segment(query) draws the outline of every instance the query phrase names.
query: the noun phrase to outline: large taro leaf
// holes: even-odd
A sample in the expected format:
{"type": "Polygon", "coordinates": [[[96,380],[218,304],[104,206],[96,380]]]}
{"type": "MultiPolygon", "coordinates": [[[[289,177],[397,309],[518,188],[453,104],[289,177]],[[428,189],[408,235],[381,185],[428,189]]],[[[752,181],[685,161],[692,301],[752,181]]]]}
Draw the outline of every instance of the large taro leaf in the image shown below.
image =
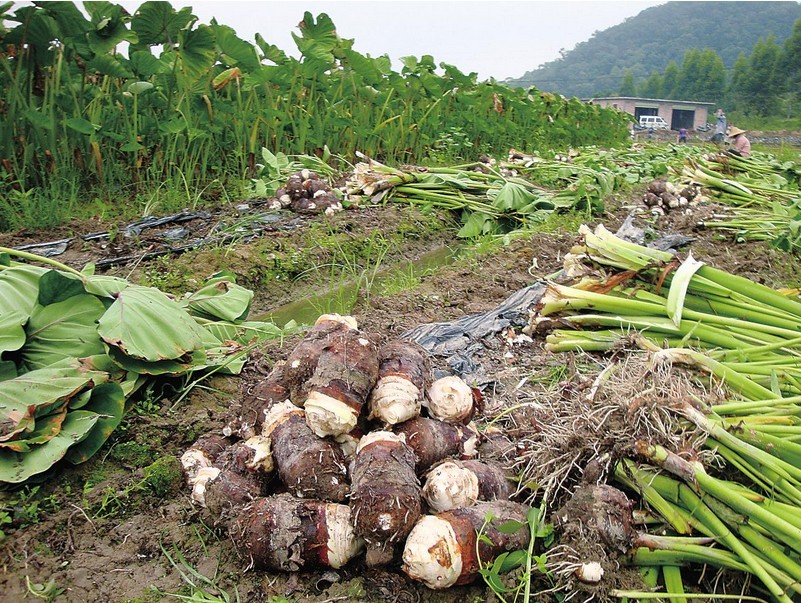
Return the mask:
{"type": "Polygon", "coordinates": [[[85,293],[84,284],[78,277],[56,270],[49,270],[41,276],[39,280],[38,303],[43,306],[63,301],[77,295],[85,293]]]}
{"type": "Polygon", "coordinates": [[[182,7],[177,13],[170,3],[165,1],[148,1],[140,5],[133,17],[131,24],[131,29],[137,33],[139,45],[147,46],[163,44],[171,44],[176,42],[180,31],[197,19],[192,14],[192,7],[182,7]]]}
{"type": "Polygon", "coordinates": [[[22,350],[22,358],[25,366],[30,370],[46,367],[65,358],[80,358],[104,353],[105,347],[97,332],[97,322],[105,310],[103,303],[94,295],[82,294],[45,306],[35,306],[26,328],[27,340],[22,350]]]}
{"type": "Polygon", "coordinates": [[[211,28],[205,25],[200,25],[197,29],[181,31],[179,36],[180,42],[176,52],[180,69],[179,73],[190,82],[196,81],[207,73],[214,63],[216,55],[216,43],[214,34],[211,28]]]}
{"type": "Polygon", "coordinates": [[[62,363],[58,366],[46,368],[28,372],[11,379],[0,382],[0,441],[25,438],[25,434],[34,430],[36,419],[50,414],[68,403],[71,398],[87,387],[103,383],[108,380],[108,373],[89,370],[76,361],[62,363]]]}
{"type": "Polygon", "coordinates": [[[90,293],[97,296],[111,299],[115,298],[125,289],[132,285],[130,282],[124,279],[117,277],[101,275],[88,275],[85,285],[86,292],[90,293]]]}
{"type": "Polygon", "coordinates": [[[192,314],[213,320],[217,319],[234,322],[242,320],[247,316],[254,293],[236,284],[233,275],[226,273],[220,273],[207,280],[203,287],[183,300],[182,303],[192,314]]]}
{"type": "Polygon", "coordinates": [[[233,341],[241,345],[247,345],[281,337],[293,331],[297,326],[295,322],[291,321],[282,328],[272,323],[256,321],[248,321],[232,325],[230,322],[212,322],[206,323],[202,326],[221,342],[233,341]]]}
{"type": "Polygon", "coordinates": [[[150,363],[168,360],[183,361],[202,347],[203,330],[190,315],[178,304],[156,289],[138,286],[130,286],[118,294],[117,298],[100,319],[98,326],[98,333],[105,342],[132,358],[150,363]]]}
{"type": "Polygon", "coordinates": [[[30,313],[37,300],[39,279],[47,270],[38,266],[15,266],[0,270],[0,316],[4,316],[9,313],[14,312],[30,313]]]}
{"type": "Polygon", "coordinates": [[[27,315],[20,312],[9,311],[0,315],[0,354],[7,351],[14,351],[19,349],[25,344],[25,330],[23,326],[28,319],[27,315]]]}
{"type": "Polygon", "coordinates": [[[206,358],[204,350],[199,350],[194,352],[189,356],[180,360],[164,360],[151,362],[129,356],[118,349],[112,346],[108,352],[112,360],[125,370],[136,374],[157,376],[158,375],[181,375],[200,366],[204,365],[206,358]]]}
{"type": "Polygon", "coordinates": [[[99,414],[89,411],[79,410],[68,413],[57,435],[45,443],[31,448],[28,452],[20,453],[7,450],[0,450],[0,482],[9,483],[21,483],[33,476],[48,470],[65,455],[68,449],[88,436],[93,427],[100,418],[99,414]]]}
{"type": "Polygon", "coordinates": [[[92,388],[89,402],[84,406],[83,410],[97,413],[99,418],[85,438],[79,443],[69,449],[66,454],[66,460],[73,464],[79,464],[91,458],[102,446],[111,434],[119,425],[125,411],[125,395],[121,386],[113,381],[92,388]]]}

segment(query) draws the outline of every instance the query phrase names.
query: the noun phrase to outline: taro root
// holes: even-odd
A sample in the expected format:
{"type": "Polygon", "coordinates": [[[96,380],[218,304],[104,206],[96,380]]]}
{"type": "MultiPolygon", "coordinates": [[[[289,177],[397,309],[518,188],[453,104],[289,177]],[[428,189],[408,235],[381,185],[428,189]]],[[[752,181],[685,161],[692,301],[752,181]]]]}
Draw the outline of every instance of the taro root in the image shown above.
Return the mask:
{"type": "Polygon", "coordinates": [[[271,440],[273,459],[280,479],[292,493],[301,498],[312,498],[339,502],[344,501],[348,493],[347,470],[344,454],[336,442],[316,436],[307,425],[304,411],[295,406],[289,401],[274,406],[266,418],[263,427],[263,435],[271,440]]]}
{"type": "Polygon", "coordinates": [[[251,558],[255,568],[286,571],[297,571],[311,567],[328,567],[337,569],[343,566],[361,551],[363,543],[354,533],[351,521],[351,512],[348,506],[315,500],[299,499],[286,493],[257,499],[245,507],[234,521],[229,531],[237,547],[251,558]]]}
{"type": "Polygon", "coordinates": [[[201,437],[188,449],[183,454],[180,460],[186,479],[188,485],[192,486],[200,470],[207,467],[211,467],[216,459],[226,448],[232,444],[232,440],[222,435],[212,434],[208,434],[201,437]]]}
{"type": "Polygon", "coordinates": [[[436,513],[450,510],[459,507],[471,506],[480,501],[507,500],[512,492],[506,473],[499,465],[472,460],[447,460],[433,467],[426,476],[422,490],[422,494],[430,509],[436,513]]]}
{"type": "Polygon", "coordinates": [[[312,431],[322,437],[330,435],[335,436],[352,431],[356,426],[361,410],[374,386],[378,377],[378,355],[376,345],[357,329],[340,329],[330,335],[323,347],[317,360],[315,371],[306,383],[308,393],[303,403],[307,422],[312,431]]]}
{"type": "Polygon", "coordinates": [[[416,343],[396,340],[383,347],[379,354],[379,379],[369,398],[370,419],[377,419],[391,426],[419,416],[423,399],[431,381],[431,365],[425,350],[416,343]]]}
{"type": "Polygon", "coordinates": [[[357,328],[357,323],[353,317],[334,314],[325,314],[320,316],[312,327],[290,353],[284,366],[284,377],[291,401],[297,405],[302,407],[308,393],[308,381],[315,371],[320,355],[334,333],[344,330],[357,328]]]}
{"type": "Polygon", "coordinates": [[[431,589],[443,589],[472,582],[479,574],[480,564],[487,564],[506,551],[527,549],[530,537],[529,531],[525,526],[528,507],[511,501],[482,502],[470,507],[462,507],[434,515],[423,516],[416,524],[407,538],[403,553],[403,571],[411,578],[422,582],[431,589]],[[510,521],[518,521],[523,526],[511,534],[499,532],[498,527],[510,521]],[[489,513],[493,519],[487,524],[486,517],[489,513]],[[483,538],[476,538],[480,532],[483,538]]]}
{"type": "Polygon", "coordinates": [[[590,539],[601,542],[612,549],[625,553],[631,546],[637,535],[632,514],[632,503],[623,492],[609,485],[600,485],[581,485],[574,493],[569,501],[555,513],[555,524],[570,537],[582,540],[590,539]]]}
{"type": "Polygon", "coordinates": [[[395,545],[403,541],[420,515],[421,509],[420,485],[415,472],[415,456],[411,448],[404,442],[402,437],[387,431],[375,431],[363,437],[358,446],[353,466],[350,505],[356,534],[365,539],[367,550],[366,561],[369,566],[388,564],[393,558],[395,545]]]}
{"type": "Polygon", "coordinates": [[[468,423],[475,412],[475,401],[472,388],[459,377],[451,375],[438,379],[429,386],[427,407],[431,416],[442,421],[453,423],[468,423]]]}
{"type": "Polygon", "coordinates": [[[393,427],[393,432],[403,436],[408,446],[413,450],[416,457],[416,467],[419,472],[424,472],[434,464],[448,457],[458,456],[465,451],[465,447],[471,438],[473,434],[463,427],[454,425],[426,417],[417,417],[393,427]]]}
{"type": "Polygon", "coordinates": [[[289,391],[285,383],[284,364],[277,364],[266,378],[257,384],[244,398],[241,411],[234,429],[229,424],[229,429],[238,433],[240,437],[247,438],[261,432],[265,417],[272,407],[289,399],[289,391]]]}
{"type": "Polygon", "coordinates": [[[208,488],[211,482],[219,479],[213,496],[212,511],[215,515],[219,515],[224,501],[216,504],[220,491],[230,489],[237,504],[248,500],[252,493],[260,491],[261,487],[260,478],[250,474],[260,473],[267,474],[272,470],[272,462],[269,450],[269,443],[259,436],[230,445],[230,439],[212,435],[202,437],[182,455],[181,460],[188,484],[192,489],[192,499],[203,507],[207,507],[208,488]]]}

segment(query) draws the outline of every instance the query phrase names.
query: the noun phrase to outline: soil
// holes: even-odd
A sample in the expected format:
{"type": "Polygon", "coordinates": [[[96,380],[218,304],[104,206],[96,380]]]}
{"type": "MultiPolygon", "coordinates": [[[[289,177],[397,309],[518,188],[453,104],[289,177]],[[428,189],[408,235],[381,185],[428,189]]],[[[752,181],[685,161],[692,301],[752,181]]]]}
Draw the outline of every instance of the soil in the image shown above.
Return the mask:
{"type": "MultiPolygon", "coordinates": [[[[180,475],[152,480],[153,462],[177,459],[201,434],[220,432],[235,412],[241,394],[263,378],[275,362],[285,357],[301,335],[271,342],[251,357],[241,376],[212,378],[175,405],[173,389],[154,393],[135,408],[96,457],[77,467],[60,466],[40,484],[0,494],[0,508],[12,508],[13,524],[0,526],[6,535],[0,553],[0,602],[21,601],[49,583],[53,601],[122,603],[170,600],[302,602],[345,601],[428,602],[493,601],[494,595],[482,582],[435,592],[408,580],[396,564],[381,570],[369,569],[358,559],[342,570],[279,574],[250,570],[226,534],[214,526],[206,511],[193,504],[180,475]]],[[[309,268],[360,256],[362,263],[377,262],[365,240],[389,242],[380,259],[381,266],[407,266],[425,252],[445,245],[457,248],[450,215],[421,213],[404,205],[347,210],[330,218],[286,216],[244,242],[231,240],[194,250],[142,259],[142,253],[165,251],[163,232],[178,226],[170,224],[126,238],[117,224],[74,223],[52,231],[0,234],[0,246],[15,246],[74,237],[57,260],[78,269],[88,262],[129,256],[129,260],[105,264],[101,271],[182,293],[219,269],[231,269],[241,284],[255,291],[252,315],[307,296],[325,284],[309,268]],[[103,231],[117,234],[88,241],[78,235],[103,231]],[[349,255],[337,256],[346,243],[353,244],[349,255]]],[[[458,260],[422,274],[412,287],[387,294],[376,292],[360,295],[352,312],[361,328],[387,341],[420,324],[450,320],[491,309],[514,292],[559,270],[563,256],[577,240],[575,232],[538,233],[479,254],[466,247],[458,260]]],[[[757,243],[735,243],[697,228],[697,215],[662,216],[650,225],[656,230],[686,233],[694,237],[693,254],[713,265],[773,286],[793,286],[801,282],[801,270],[790,256],[757,243]]],[[[536,392],[520,384],[525,377],[532,385],[574,362],[542,352],[540,341],[514,343],[503,334],[485,341],[479,359],[495,381],[483,393],[487,415],[536,392]]],[[[179,225],[189,231],[185,239],[209,237],[219,223],[241,219],[249,210],[218,209],[210,218],[194,218],[179,225]]],[[[637,192],[610,202],[608,214],[596,220],[614,231],[640,196],[637,192]]],[[[433,358],[435,369],[447,369],[443,359],[433,358]]],[[[571,368],[564,379],[579,379],[571,368]]]]}

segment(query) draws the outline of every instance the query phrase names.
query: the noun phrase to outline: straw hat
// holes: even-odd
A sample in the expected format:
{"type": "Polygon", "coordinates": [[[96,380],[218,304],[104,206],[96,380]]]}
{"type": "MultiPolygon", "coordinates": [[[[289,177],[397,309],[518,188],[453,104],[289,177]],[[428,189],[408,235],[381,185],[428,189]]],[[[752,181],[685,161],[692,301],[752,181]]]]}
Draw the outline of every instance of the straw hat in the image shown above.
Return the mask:
{"type": "Polygon", "coordinates": [[[729,131],[729,137],[735,137],[741,134],[743,134],[747,131],[736,127],[731,127],[729,131]]]}

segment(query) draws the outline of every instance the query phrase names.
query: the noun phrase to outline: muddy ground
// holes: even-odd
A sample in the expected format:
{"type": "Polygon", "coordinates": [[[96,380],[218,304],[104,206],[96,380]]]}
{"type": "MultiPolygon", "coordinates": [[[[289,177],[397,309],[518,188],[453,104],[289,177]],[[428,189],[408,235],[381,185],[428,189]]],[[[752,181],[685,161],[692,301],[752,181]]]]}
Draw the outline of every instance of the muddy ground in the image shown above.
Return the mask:
{"type": "MultiPolygon", "coordinates": [[[[297,335],[263,346],[239,377],[214,378],[175,405],[170,389],[141,401],[101,451],[90,461],[78,467],[60,467],[38,486],[0,493],[0,507],[8,511],[13,523],[0,526],[6,536],[0,543],[0,602],[35,600],[32,593],[49,585],[52,601],[83,602],[229,601],[310,602],[357,601],[415,602],[488,601],[494,596],[482,583],[437,592],[411,582],[395,566],[375,571],[358,559],[340,571],[280,575],[250,570],[225,533],[214,527],[206,512],[192,503],[173,462],[202,434],[221,430],[236,408],[242,392],[252,387],[299,339],[297,335]]],[[[348,210],[331,218],[284,216],[245,240],[245,235],[179,254],[165,253],[141,259],[143,253],[164,252],[164,230],[186,228],[186,237],[206,238],[222,222],[232,224],[259,209],[243,207],[123,236],[121,226],[102,224],[72,224],[51,232],[0,234],[0,246],[14,246],[72,238],[58,260],[79,269],[89,261],[128,259],[104,263],[101,271],[156,286],[177,294],[188,291],[218,269],[231,269],[241,284],[256,291],[252,315],[262,315],[279,306],[379,268],[409,269],[409,279],[371,290],[363,281],[351,311],[362,327],[385,341],[421,324],[450,320],[491,309],[514,292],[560,269],[562,257],[576,241],[577,218],[553,220],[549,225],[555,233],[539,233],[484,250],[456,242],[451,215],[422,213],[402,205],[348,210]],[[444,246],[461,250],[461,255],[449,263],[415,274],[409,265],[427,252],[444,246]],[[79,236],[99,232],[114,234],[89,240],[79,236]],[[327,272],[315,267],[331,265],[327,272]]],[[[539,341],[512,344],[506,336],[489,337],[477,356],[493,379],[484,392],[486,407],[490,413],[539,392],[537,384],[557,372],[570,381],[572,364],[566,357],[543,354],[539,341]]],[[[757,243],[738,244],[696,228],[697,216],[673,215],[656,221],[654,228],[696,236],[692,253],[714,265],[773,286],[801,284],[801,269],[790,256],[757,243]]],[[[614,231],[640,196],[636,191],[608,203],[609,213],[595,219],[614,231]]],[[[446,369],[443,359],[433,358],[435,368],[446,369]]]]}

